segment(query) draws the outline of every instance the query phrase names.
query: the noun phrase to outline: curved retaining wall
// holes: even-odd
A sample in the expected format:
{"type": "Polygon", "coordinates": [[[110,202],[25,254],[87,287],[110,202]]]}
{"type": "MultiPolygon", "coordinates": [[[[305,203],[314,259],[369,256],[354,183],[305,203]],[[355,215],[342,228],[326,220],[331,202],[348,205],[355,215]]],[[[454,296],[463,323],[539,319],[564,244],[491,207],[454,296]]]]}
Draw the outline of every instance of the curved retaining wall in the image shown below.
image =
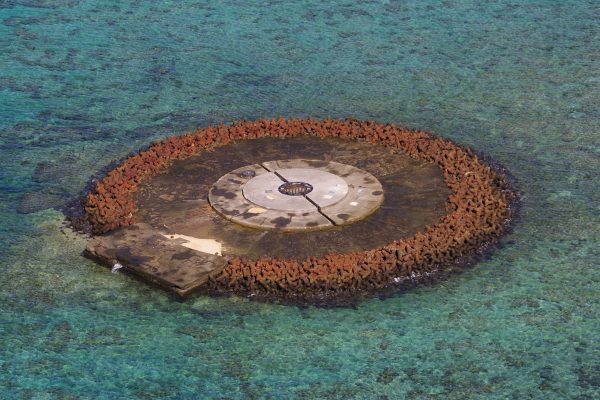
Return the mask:
{"type": "Polygon", "coordinates": [[[437,223],[411,237],[401,238],[381,248],[344,254],[330,254],[324,257],[301,260],[264,258],[256,260],[232,259],[222,273],[209,282],[209,289],[213,292],[253,293],[266,296],[301,297],[336,295],[380,288],[407,278],[424,275],[468,257],[497,240],[505,231],[513,215],[511,206],[517,199],[517,195],[510,187],[505,175],[482,162],[471,150],[425,132],[370,121],[346,120],[281,119],[242,121],[230,125],[213,126],[151,144],[149,148],[129,157],[120,165],[107,174],[84,199],[85,214],[94,234],[102,233],[135,223],[136,206],[133,200],[133,193],[141,182],[169,165],[171,161],[188,157],[199,152],[236,141],[270,136],[277,137],[292,137],[300,135],[331,136],[382,144],[405,151],[413,158],[435,163],[441,167],[451,194],[447,201],[447,214],[437,223]]]}

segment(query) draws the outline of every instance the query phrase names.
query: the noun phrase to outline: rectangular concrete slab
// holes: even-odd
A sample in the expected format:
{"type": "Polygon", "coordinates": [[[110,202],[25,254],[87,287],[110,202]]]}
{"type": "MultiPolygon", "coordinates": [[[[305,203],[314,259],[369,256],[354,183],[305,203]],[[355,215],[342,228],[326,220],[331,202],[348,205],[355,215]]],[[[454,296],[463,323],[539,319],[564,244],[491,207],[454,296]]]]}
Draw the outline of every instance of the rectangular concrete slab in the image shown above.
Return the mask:
{"type": "Polygon", "coordinates": [[[164,236],[146,224],[136,224],[103,236],[93,238],[88,242],[84,255],[97,260],[110,267],[119,262],[125,271],[134,273],[143,279],[156,284],[168,290],[184,296],[205,284],[209,277],[217,274],[227,266],[227,260],[223,257],[198,251],[178,244],[178,237],[174,240],[164,236]]]}

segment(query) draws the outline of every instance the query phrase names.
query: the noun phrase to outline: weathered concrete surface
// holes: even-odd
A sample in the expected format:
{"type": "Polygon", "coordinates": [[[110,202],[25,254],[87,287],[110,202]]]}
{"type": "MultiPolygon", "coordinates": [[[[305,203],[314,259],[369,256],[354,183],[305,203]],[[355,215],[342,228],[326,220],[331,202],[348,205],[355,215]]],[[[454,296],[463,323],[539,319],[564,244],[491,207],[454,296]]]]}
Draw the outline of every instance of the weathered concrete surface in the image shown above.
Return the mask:
{"type": "Polygon", "coordinates": [[[319,207],[325,207],[336,203],[343,200],[349,190],[347,182],[341,177],[331,173],[315,168],[285,168],[276,170],[279,175],[289,182],[306,182],[312,185],[314,189],[309,193],[305,196],[319,207]]]}
{"type": "Polygon", "coordinates": [[[298,160],[282,160],[276,162],[277,166],[272,165],[268,166],[275,169],[283,178],[289,181],[295,180],[310,179],[309,168],[327,173],[329,175],[343,179],[345,185],[343,195],[339,195],[333,185],[329,191],[327,185],[320,186],[320,190],[313,191],[305,196],[319,206],[319,211],[337,226],[347,225],[366,218],[378,209],[384,199],[384,192],[381,184],[373,175],[359,168],[349,165],[336,162],[325,162],[317,160],[298,160]],[[326,197],[330,192],[334,192],[331,199],[326,197]]]}
{"type": "Polygon", "coordinates": [[[86,256],[98,260],[111,268],[117,262],[124,266],[122,270],[133,273],[168,290],[184,296],[205,284],[209,277],[219,273],[226,266],[227,261],[224,257],[197,251],[179,244],[186,241],[179,236],[171,238],[163,235],[149,225],[141,223],[124,228],[107,235],[95,237],[88,242],[85,252],[86,256]]]}
{"type": "Polygon", "coordinates": [[[385,245],[399,238],[410,236],[429,225],[437,223],[446,212],[445,205],[449,191],[439,167],[431,163],[412,159],[404,153],[377,144],[338,139],[321,139],[313,137],[273,138],[240,141],[182,160],[176,161],[163,173],[159,174],[140,186],[135,196],[138,221],[147,223],[160,231],[203,239],[213,239],[222,244],[223,257],[239,256],[252,259],[263,256],[299,259],[322,256],[326,254],[359,251],[385,245]],[[319,159],[323,165],[332,160],[365,170],[377,178],[385,191],[383,204],[370,217],[351,224],[324,230],[285,232],[277,230],[263,231],[246,227],[230,221],[217,214],[208,202],[209,190],[219,178],[235,169],[284,158],[292,159],[319,159]]]}
{"type": "Polygon", "coordinates": [[[411,279],[416,275],[435,273],[440,268],[453,267],[480,250],[494,244],[506,230],[519,196],[512,188],[504,171],[482,162],[472,151],[426,133],[368,121],[300,120],[279,120],[241,121],[230,126],[208,127],[182,136],[168,138],[129,158],[99,181],[84,200],[87,224],[98,234],[135,223],[138,210],[153,223],[173,232],[185,229],[196,233],[176,233],[198,239],[198,234],[212,229],[215,237],[223,238],[226,248],[234,247],[239,236],[253,243],[243,250],[233,250],[243,257],[231,260],[216,280],[210,280],[209,290],[276,296],[308,296],[319,300],[340,294],[382,288],[400,279],[411,279]],[[278,231],[249,231],[220,217],[211,216],[211,209],[197,196],[207,175],[230,170],[247,158],[259,163],[270,154],[295,154],[291,158],[306,157],[308,153],[317,153],[320,161],[336,159],[343,152],[357,167],[375,170],[386,194],[383,206],[369,218],[343,228],[299,234],[282,234],[278,231]],[[386,150],[370,148],[369,143],[380,143],[390,147],[386,150]],[[447,213],[439,219],[441,197],[448,201],[442,203],[447,213]],[[447,184],[446,191],[439,187],[440,175],[447,184]],[[340,138],[357,140],[357,145],[350,145],[340,138]],[[306,134],[317,136],[303,140],[295,136],[306,134]],[[386,163],[395,153],[399,162],[386,163]],[[254,138],[253,144],[235,142],[254,138]],[[163,207],[166,217],[158,211],[163,207]]]}
{"type": "Polygon", "coordinates": [[[216,212],[226,219],[247,227],[259,229],[277,229],[286,231],[299,230],[309,230],[332,226],[331,222],[319,212],[317,208],[303,196],[287,196],[279,193],[278,188],[283,182],[280,177],[256,164],[237,169],[221,177],[208,192],[208,200],[216,212]],[[243,177],[243,171],[255,171],[255,177],[243,177]],[[252,198],[259,197],[258,203],[248,200],[248,195],[252,198]],[[250,185],[247,192],[242,189],[250,185]],[[265,193],[266,189],[270,193],[265,193]]]}
{"type": "Polygon", "coordinates": [[[241,191],[244,197],[251,202],[261,207],[283,211],[287,211],[299,213],[306,212],[311,212],[315,210],[315,206],[303,196],[290,196],[279,192],[278,188],[284,183],[280,177],[273,172],[269,172],[253,179],[244,185],[239,185],[236,190],[241,191]]]}
{"type": "Polygon", "coordinates": [[[356,167],[331,161],[298,159],[269,161],[242,167],[220,177],[208,194],[208,199],[215,211],[230,221],[246,226],[262,230],[303,231],[325,229],[350,224],[365,218],[374,212],[383,203],[383,188],[377,179],[371,174],[356,167]],[[290,182],[301,182],[309,184],[311,191],[302,195],[287,195],[279,191],[280,186],[290,182]],[[254,171],[251,179],[240,178],[246,171],[254,171]],[[260,171],[261,165],[265,170],[260,171]]]}

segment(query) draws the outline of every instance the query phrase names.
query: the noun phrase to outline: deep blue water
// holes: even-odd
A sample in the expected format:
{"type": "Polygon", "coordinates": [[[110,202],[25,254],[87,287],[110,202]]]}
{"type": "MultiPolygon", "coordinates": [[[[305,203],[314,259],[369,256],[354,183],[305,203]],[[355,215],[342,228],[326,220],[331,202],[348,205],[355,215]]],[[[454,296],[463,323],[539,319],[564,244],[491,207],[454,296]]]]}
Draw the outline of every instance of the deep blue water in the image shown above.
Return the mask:
{"type": "Polygon", "coordinates": [[[600,71],[600,2],[592,0],[566,1],[212,1],[0,0],[0,398],[13,399],[402,399],[600,399],[600,71]],[[488,154],[516,175],[524,195],[520,221],[491,258],[449,281],[383,300],[364,300],[354,309],[299,308],[231,298],[197,297],[182,303],[123,274],[114,274],[80,256],[86,239],[62,229],[63,213],[42,207],[76,195],[102,167],[153,140],[200,126],[243,118],[317,116],[369,118],[429,130],[488,154]]]}

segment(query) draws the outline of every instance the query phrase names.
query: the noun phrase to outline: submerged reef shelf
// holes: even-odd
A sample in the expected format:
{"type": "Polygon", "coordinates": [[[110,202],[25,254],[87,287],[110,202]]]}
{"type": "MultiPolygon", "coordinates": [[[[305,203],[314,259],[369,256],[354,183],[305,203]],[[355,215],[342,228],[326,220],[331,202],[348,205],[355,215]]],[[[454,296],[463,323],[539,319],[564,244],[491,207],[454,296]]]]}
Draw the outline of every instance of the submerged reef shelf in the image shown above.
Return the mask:
{"type": "MultiPolygon", "coordinates": [[[[470,149],[425,132],[388,124],[350,119],[343,120],[287,119],[280,118],[251,121],[241,121],[228,125],[212,126],[150,144],[148,148],[128,158],[98,181],[82,202],[85,216],[74,225],[85,226],[95,235],[102,237],[136,224],[138,207],[134,195],[141,185],[157,174],[164,171],[176,160],[180,160],[233,143],[269,137],[286,139],[307,136],[351,140],[376,145],[383,145],[406,154],[413,159],[436,165],[441,169],[444,181],[449,191],[445,206],[445,214],[436,222],[428,225],[411,236],[399,237],[382,246],[365,250],[305,257],[300,259],[289,257],[260,257],[228,256],[218,269],[209,273],[200,281],[184,290],[163,286],[185,296],[197,290],[215,294],[233,293],[258,297],[320,302],[351,297],[403,284],[408,281],[452,271],[454,267],[496,243],[507,230],[515,215],[514,207],[518,200],[518,194],[511,186],[506,172],[485,162],[470,149]]],[[[92,247],[87,250],[89,256],[102,260],[92,247]]],[[[116,257],[112,262],[127,262],[116,257]]]]}

